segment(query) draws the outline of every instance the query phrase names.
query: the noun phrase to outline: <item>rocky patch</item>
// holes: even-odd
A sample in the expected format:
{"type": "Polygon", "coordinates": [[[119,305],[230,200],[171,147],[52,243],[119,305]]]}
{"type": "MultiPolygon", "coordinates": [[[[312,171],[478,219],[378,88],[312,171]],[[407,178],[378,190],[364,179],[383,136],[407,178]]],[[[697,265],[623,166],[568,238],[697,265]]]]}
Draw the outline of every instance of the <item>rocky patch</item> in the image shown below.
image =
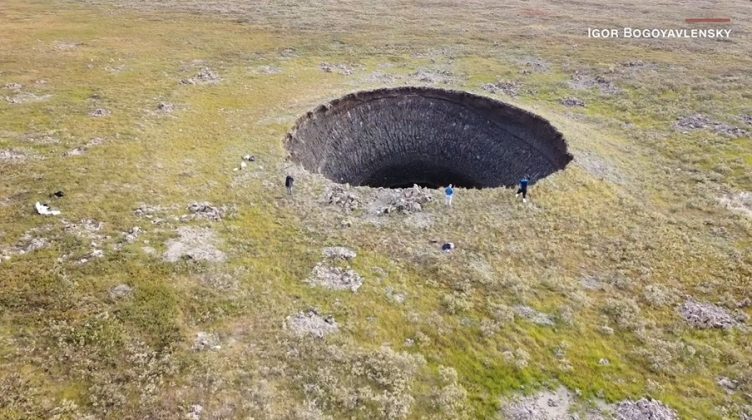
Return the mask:
{"type": "Polygon", "coordinates": [[[221,79],[219,75],[211,69],[207,67],[204,67],[193,77],[181,80],[181,83],[187,85],[212,85],[220,83],[221,79]]]}
{"type": "Polygon", "coordinates": [[[501,412],[503,418],[511,420],[558,420],[571,418],[570,411],[574,401],[574,396],[565,387],[561,387],[553,391],[545,391],[526,397],[519,397],[510,401],[504,402],[501,412]]]}
{"type": "Polygon", "coordinates": [[[565,98],[560,101],[561,104],[568,107],[585,107],[585,102],[577,98],[573,97],[568,97],[570,98],[565,98]]]}
{"type": "Polygon", "coordinates": [[[214,333],[202,332],[198,332],[196,335],[193,346],[193,350],[198,352],[205,351],[216,351],[221,349],[220,342],[218,335],[214,333]]]}
{"type": "Polygon", "coordinates": [[[325,201],[330,205],[334,205],[342,208],[346,212],[351,212],[360,207],[360,198],[354,191],[350,190],[349,186],[345,186],[338,184],[329,186],[325,195],[325,201]]]}
{"type": "Polygon", "coordinates": [[[308,336],[320,339],[328,335],[339,332],[339,327],[334,319],[330,316],[322,316],[315,310],[311,309],[288,317],[285,323],[285,328],[291,332],[294,336],[301,337],[308,336]]]}
{"type": "Polygon", "coordinates": [[[499,81],[483,85],[482,89],[490,93],[495,94],[501,93],[513,97],[517,97],[519,94],[521,89],[519,83],[514,81],[499,81]]]}
{"type": "Polygon", "coordinates": [[[736,194],[727,194],[719,199],[719,203],[724,207],[732,211],[743,215],[752,219],[752,192],[741,192],[736,194]]]}
{"type": "Polygon", "coordinates": [[[363,278],[352,269],[330,266],[325,263],[319,263],[314,268],[312,272],[305,282],[313,286],[322,287],[333,290],[348,290],[355,292],[363,285],[363,278]]]}
{"type": "Polygon", "coordinates": [[[193,219],[203,219],[213,221],[219,221],[223,219],[227,213],[227,209],[224,207],[217,207],[207,202],[195,202],[190,204],[187,208],[193,219]]]}
{"type": "Polygon", "coordinates": [[[696,114],[684,117],[679,119],[675,124],[675,128],[685,134],[690,131],[702,129],[708,129],[718,134],[728,137],[734,138],[745,137],[751,135],[748,131],[742,128],[730,126],[728,124],[713,120],[702,114],[696,114]]]}
{"type": "Polygon", "coordinates": [[[98,108],[89,113],[89,114],[92,118],[93,117],[97,118],[104,117],[111,115],[111,111],[108,110],[103,108],[98,108]]]}
{"type": "Polygon", "coordinates": [[[184,226],[177,229],[179,237],[174,239],[169,240],[166,244],[167,250],[164,255],[164,259],[169,262],[175,262],[186,259],[190,260],[214,262],[221,262],[226,260],[226,254],[217,248],[218,240],[214,231],[206,228],[193,228],[184,226]]]}
{"type": "Polygon", "coordinates": [[[547,314],[538,311],[528,306],[518,305],[513,308],[516,315],[533,323],[537,325],[544,326],[554,326],[554,320],[547,314]]]}
{"type": "Polygon", "coordinates": [[[28,156],[24,153],[19,151],[13,150],[0,150],[0,162],[17,163],[22,162],[26,160],[28,156]]]}
{"type": "Polygon", "coordinates": [[[110,289],[109,293],[109,297],[115,300],[122,299],[132,296],[134,290],[129,286],[125,284],[120,284],[110,289]]]}
{"type": "Polygon", "coordinates": [[[329,73],[334,73],[347,76],[352,75],[354,70],[353,67],[345,64],[337,64],[321,63],[320,67],[322,71],[329,73]]]}
{"type": "Polygon", "coordinates": [[[628,400],[618,403],[615,407],[615,416],[617,420],[677,420],[678,416],[676,412],[659,401],[644,398],[637,401],[628,400]]]}
{"type": "Polygon", "coordinates": [[[8,103],[13,104],[21,104],[41,102],[49,100],[53,96],[48,94],[43,95],[39,95],[29,92],[20,92],[12,96],[6,96],[5,98],[8,103]]]}
{"type": "Polygon", "coordinates": [[[724,329],[728,329],[736,326],[738,322],[728,311],[721,307],[710,303],[701,303],[691,300],[687,300],[679,309],[681,316],[690,324],[696,328],[705,329],[715,328],[724,329]]]}
{"type": "Polygon", "coordinates": [[[323,253],[326,258],[337,260],[338,259],[350,261],[356,257],[356,253],[354,250],[344,247],[328,247],[323,249],[323,253]]]}
{"type": "Polygon", "coordinates": [[[372,206],[376,214],[411,214],[423,211],[424,206],[433,200],[431,189],[421,187],[415,184],[413,187],[400,189],[381,189],[376,201],[372,206]]]}
{"type": "Polygon", "coordinates": [[[412,78],[419,82],[433,85],[442,84],[446,85],[454,83],[458,78],[451,71],[447,70],[423,69],[419,69],[410,75],[412,78]]]}
{"type": "Polygon", "coordinates": [[[600,75],[593,75],[586,72],[576,71],[569,83],[570,87],[577,90],[586,90],[594,88],[598,88],[603,95],[614,95],[622,91],[611,81],[600,75]]]}

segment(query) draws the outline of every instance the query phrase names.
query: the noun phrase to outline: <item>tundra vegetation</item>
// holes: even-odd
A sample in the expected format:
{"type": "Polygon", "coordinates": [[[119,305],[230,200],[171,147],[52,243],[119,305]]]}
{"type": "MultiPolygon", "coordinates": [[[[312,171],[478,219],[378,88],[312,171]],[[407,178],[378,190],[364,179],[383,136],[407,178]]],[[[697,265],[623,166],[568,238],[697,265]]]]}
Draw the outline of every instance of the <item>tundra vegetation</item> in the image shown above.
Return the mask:
{"type": "Polygon", "coordinates": [[[544,418],[565,413],[622,418],[750,418],[752,414],[752,141],[752,41],[742,23],[752,19],[749,2],[567,2],[470,0],[461,2],[298,1],[294,2],[89,0],[4,0],[0,16],[0,418],[544,418]],[[389,190],[338,185],[287,160],[284,138],[301,114],[354,91],[400,86],[423,86],[461,90],[507,102],[545,118],[562,133],[575,160],[533,186],[527,204],[515,200],[512,188],[458,189],[451,210],[444,206],[440,190],[428,189],[389,190]],[[730,39],[588,39],[587,28],[623,24],[639,27],[683,27],[685,17],[732,16],[730,39]],[[46,204],[59,215],[38,215],[35,202],[46,204]],[[290,196],[282,183],[289,173],[297,179],[290,196]],[[449,253],[439,248],[449,241],[457,246],[449,253]]]}

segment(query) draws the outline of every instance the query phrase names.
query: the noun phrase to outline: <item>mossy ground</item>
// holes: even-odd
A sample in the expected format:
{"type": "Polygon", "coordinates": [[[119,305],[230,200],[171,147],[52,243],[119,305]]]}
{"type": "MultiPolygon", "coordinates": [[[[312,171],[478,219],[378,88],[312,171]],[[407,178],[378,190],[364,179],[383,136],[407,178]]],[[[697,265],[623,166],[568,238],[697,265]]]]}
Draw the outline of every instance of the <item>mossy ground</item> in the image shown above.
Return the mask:
{"type": "MultiPolygon", "coordinates": [[[[94,415],[116,418],[181,415],[200,403],[210,416],[304,417],[311,395],[320,396],[313,408],[337,416],[387,416],[375,400],[353,408],[337,385],[367,386],[400,404],[412,395],[411,417],[495,416],[502,396],[558,383],[609,402],[650,395],[690,418],[733,418],[752,403],[752,348],[748,330],[691,330],[674,309],[684,295],[732,306],[750,296],[752,223],[718,205],[721,194],[752,190],[752,144],[748,138],[731,139],[705,129],[685,134],[673,128],[677,118],[699,113],[742,128],[741,115],[752,114],[750,40],[740,35],[730,42],[587,40],[586,27],[617,19],[644,25],[680,25],[685,16],[668,6],[641,4],[650,17],[591,4],[592,10],[512,3],[506,11],[517,19],[503,20],[499,9],[483,4],[390,7],[343,2],[339,7],[265,6],[253,11],[235,7],[219,14],[188,2],[161,9],[137,2],[115,5],[11,0],[0,10],[0,87],[12,82],[49,100],[20,104],[0,102],[0,149],[27,153],[24,162],[0,162],[0,246],[13,247],[27,231],[49,240],[49,246],[0,264],[0,418],[94,415]],[[322,203],[325,181],[302,174],[296,197],[288,198],[280,184],[289,169],[282,139],[297,117],[318,104],[358,89],[417,83],[411,75],[418,69],[449,70],[449,87],[482,93],[483,83],[516,79],[523,89],[517,98],[497,96],[546,117],[564,133],[576,158],[569,168],[535,185],[530,206],[514,201],[511,190],[460,191],[450,212],[438,200],[425,209],[432,222],[425,230],[408,225],[402,216],[387,216],[374,225],[361,209],[351,216],[322,203]],[[237,213],[220,222],[192,221],[216,230],[229,257],[225,263],[166,262],[143,251],[147,244],[161,253],[180,222],[153,225],[132,212],[142,203],[164,206],[179,216],[193,200],[235,206],[237,213]],[[359,251],[353,266],[366,280],[356,294],[313,289],[302,282],[329,245],[346,245],[359,251]],[[311,307],[335,317],[342,332],[321,342],[293,339],[282,329],[286,316],[311,307]],[[81,265],[71,257],[87,254],[91,241],[67,233],[60,221],[102,220],[104,257],[81,265]],[[438,401],[440,367],[453,367],[467,395],[455,413],[438,401]],[[568,83],[577,69],[608,78],[621,90],[615,94],[573,89],[568,83]],[[554,316],[554,328],[499,316],[515,305],[528,305],[554,316]],[[197,353],[191,349],[196,331],[216,331],[224,344],[219,352],[197,353]],[[34,215],[33,204],[59,189],[67,194],[53,204],[64,212],[60,219],[34,215]],[[401,388],[406,361],[383,347],[426,359],[401,388]],[[219,84],[181,85],[206,66],[220,75],[219,84]],[[114,244],[134,225],[145,229],[138,241],[115,251],[114,244]],[[114,301],[107,292],[121,282],[134,287],[133,297],[114,301]],[[720,375],[740,380],[740,390],[731,396],[715,383],[720,375]],[[432,239],[453,240],[459,249],[449,256],[436,252],[432,239]],[[353,75],[322,72],[322,62],[352,65],[353,75]],[[658,285],[678,298],[662,300],[646,298],[648,287],[658,285]],[[319,360],[314,355],[327,346],[346,353],[336,361],[319,360]],[[104,140],[81,156],[63,155],[95,138],[104,140]],[[558,101],[573,95],[585,101],[585,108],[565,108],[558,101]],[[232,171],[247,152],[258,157],[245,171],[232,171]],[[175,112],[162,116],[155,108],[160,101],[174,103],[175,112]],[[601,279],[603,291],[583,288],[585,277],[601,279]],[[403,305],[388,299],[388,289],[406,294],[403,305]],[[232,288],[218,287],[206,279],[231,278],[232,288]],[[99,119],[88,114],[99,107],[112,113],[99,119]],[[373,72],[390,75],[390,81],[374,81],[373,72]],[[546,64],[526,75],[530,61],[546,64]],[[355,219],[352,228],[339,227],[343,218],[355,219]],[[622,64],[638,59],[646,66],[631,68],[622,64]],[[264,74],[262,66],[279,68],[279,74],[264,74]],[[638,313],[616,302],[633,301],[638,313]],[[354,365],[328,371],[337,362],[354,365]]],[[[733,17],[750,18],[750,7],[740,4],[733,17]]]]}

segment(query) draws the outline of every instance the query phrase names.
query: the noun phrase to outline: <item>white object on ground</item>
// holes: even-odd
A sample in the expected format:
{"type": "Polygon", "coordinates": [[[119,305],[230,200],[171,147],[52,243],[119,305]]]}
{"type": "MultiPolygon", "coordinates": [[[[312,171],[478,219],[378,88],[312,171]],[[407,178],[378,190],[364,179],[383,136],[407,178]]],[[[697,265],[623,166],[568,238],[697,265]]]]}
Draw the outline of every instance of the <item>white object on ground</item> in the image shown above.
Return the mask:
{"type": "Polygon", "coordinates": [[[41,202],[36,202],[35,207],[36,210],[38,214],[43,215],[50,215],[55,216],[60,214],[61,212],[58,210],[52,210],[48,205],[40,203],[41,202]]]}

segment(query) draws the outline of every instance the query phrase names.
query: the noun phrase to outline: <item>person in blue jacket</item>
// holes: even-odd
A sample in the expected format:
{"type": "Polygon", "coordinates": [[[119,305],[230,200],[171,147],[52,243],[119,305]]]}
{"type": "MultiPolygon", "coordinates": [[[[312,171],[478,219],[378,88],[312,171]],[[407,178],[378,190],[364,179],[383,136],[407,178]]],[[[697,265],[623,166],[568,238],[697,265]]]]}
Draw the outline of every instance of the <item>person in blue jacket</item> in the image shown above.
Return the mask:
{"type": "Polygon", "coordinates": [[[522,194],[523,202],[524,204],[526,202],[526,198],[528,190],[529,178],[527,175],[521,179],[519,183],[519,189],[517,190],[516,197],[519,197],[520,194],[522,194]]]}
{"type": "Polygon", "coordinates": [[[445,203],[447,207],[451,207],[454,193],[453,185],[449,184],[445,189],[445,203]]]}

